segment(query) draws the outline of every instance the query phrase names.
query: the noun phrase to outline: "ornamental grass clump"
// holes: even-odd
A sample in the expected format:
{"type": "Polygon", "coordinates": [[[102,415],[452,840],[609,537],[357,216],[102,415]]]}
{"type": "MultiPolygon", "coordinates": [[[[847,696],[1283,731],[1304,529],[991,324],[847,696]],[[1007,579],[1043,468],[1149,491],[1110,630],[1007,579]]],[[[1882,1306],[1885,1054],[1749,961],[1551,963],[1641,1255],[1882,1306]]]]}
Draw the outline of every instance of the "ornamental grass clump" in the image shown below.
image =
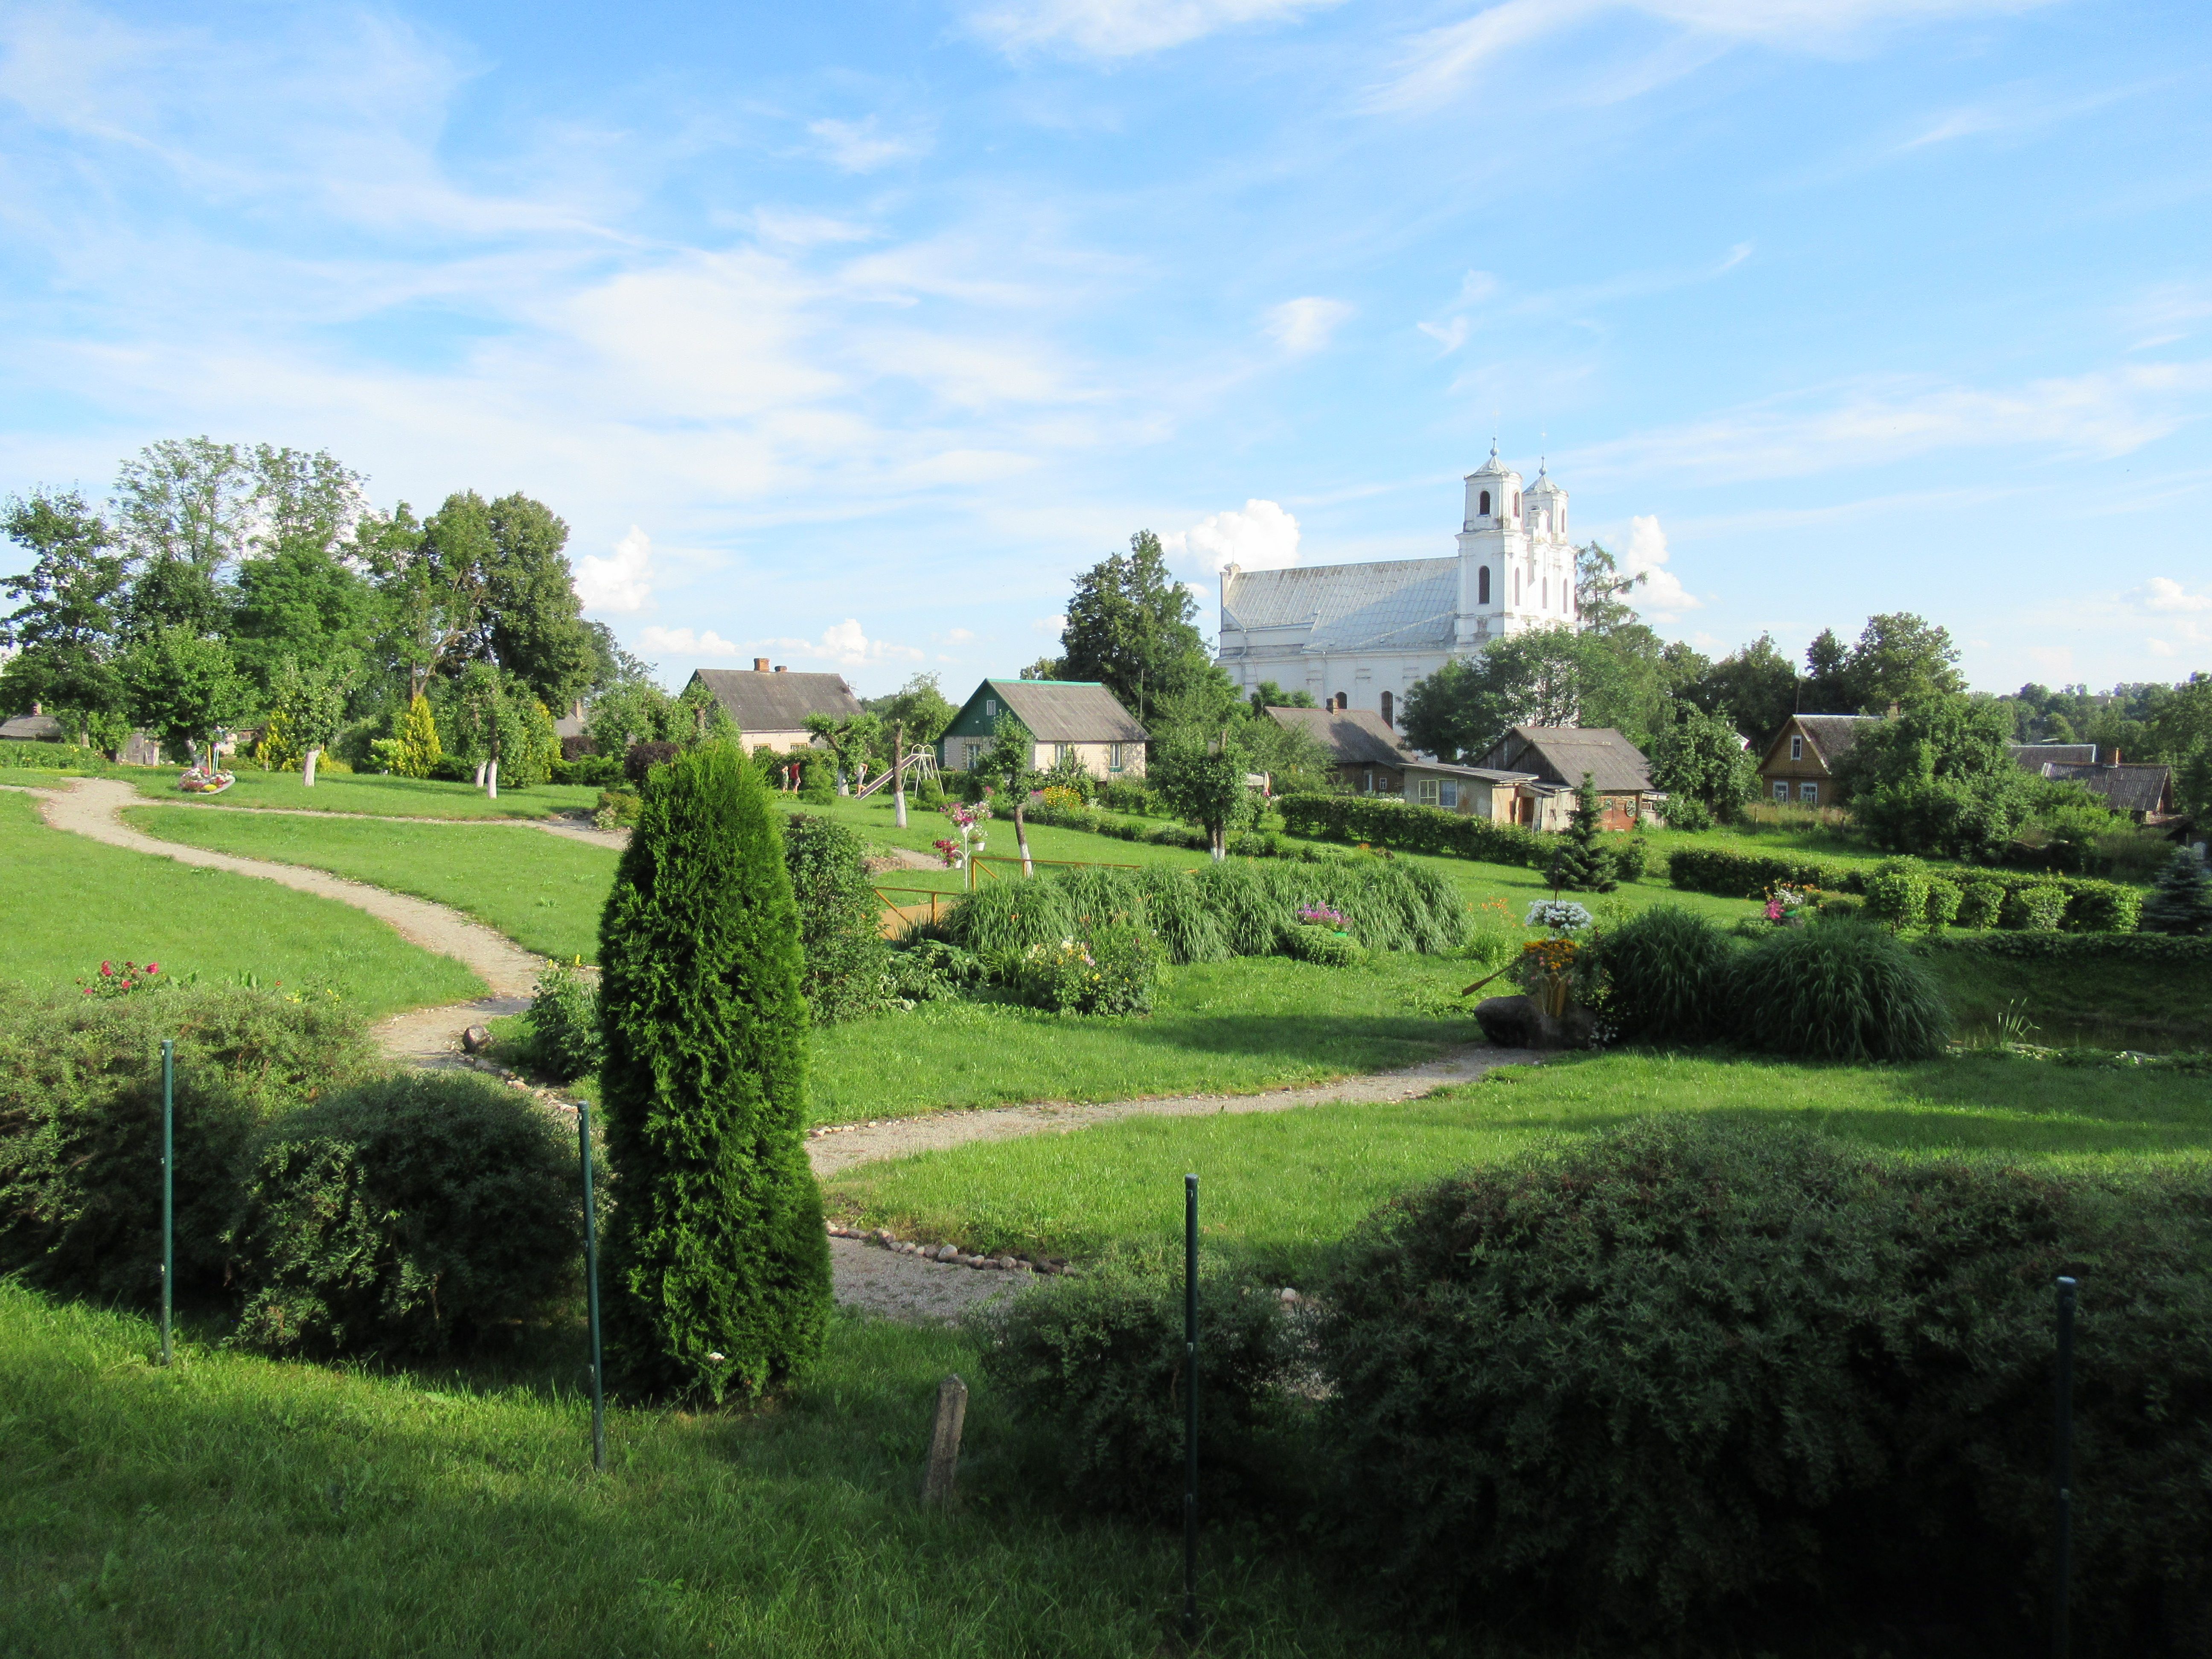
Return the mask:
{"type": "Polygon", "coordinates": [[[243,1184],[240,1212],[228,1232],[232,1283],[245,1297],[239,1340],[266,1352],[322,1358],[353,1355],[442,1357],[483,1351],[541,1323],[575,1291],[580,1252],[580,1164],[573,1133],[530,1097],[471,1073],[417,1071],[386,1078],[286,1116],[257,1139],[243,1184]]]}
{"type": "Polygon", "coordinates": [[[603,1099],[616,1205],[606,1246],[612,1292],[606,1309],[610,1370],[628,1394],[714,1403],[758,1397],[818,1353],[831,1308],[827,1237],[803,1141],[806,1006],[801,990],[799,920],[769,792],[732,744],[712,741],[654,768],[647,779],[638,827],[622,860],[602,920],[603,1099]]]}
{"type": "Polygon", "coordinates": [[[1783,1054],[1854,1062],[1916,1060],[1940,1054],[1951,1033],[1951,1019],[1940,986],[1926,967],[1894,938],[1876,927],[1849,921],[1827,921],[1810,927],[1778,929],[1735,958],[1730,987],[1737,1036],[1752,1045],[1783,1054]]]}
{"type": "Polygon", "coordinates": [[[1641,912],[1604,933],[1598,943],[1599,956],[1610,990],[1605,1011],[1624,1036],[1655,1042],[1699,1043],[1727,1034],[1734,946],[1707,917],[1676,906],[1659,905],[1641,912]]]}
{"type": "Polygon", "coordinates": [[[2212,1486],[2202,1475],[2212,1455],[2212,1193],[2201,1170],[2120,1178],[1945,1158],[1886,1158],[1779,1123],[1723,1118],[1668,1115],[1449,1179],[1392,1201],[1353,1234],[1323,1291],[1318,1358],[1327,1393],[1320,1435],[1342,1474],[1328,1516],[1354,1560],[1372,1565],[1406,1612],[1438,1626],[1510,1616],[1517,1634],[1546,1626],[1606,1651],[1696,1634],[1698,1650],[1769,1651],[1814,1628],[1847,1639],[1887,1625],[1961,1626],[1989,1639],[1988,1652],[2029,1651],[2049,1584],[2051,1280],[2062,1272],[2079,1278],[2075,1516],[2076,1651],[2098,1655],[2202,1654],[2212,1640],[2212,1486]]]}

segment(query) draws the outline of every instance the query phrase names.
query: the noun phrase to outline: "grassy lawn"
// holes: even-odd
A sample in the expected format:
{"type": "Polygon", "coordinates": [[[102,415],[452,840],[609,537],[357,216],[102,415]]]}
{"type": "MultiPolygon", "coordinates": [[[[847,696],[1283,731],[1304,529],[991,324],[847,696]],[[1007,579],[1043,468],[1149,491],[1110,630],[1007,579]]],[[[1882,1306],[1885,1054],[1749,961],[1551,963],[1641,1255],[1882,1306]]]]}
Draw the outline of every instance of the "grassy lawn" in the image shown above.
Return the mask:
{"type": "Polygon", "coordinates": [[[245,856],[313,867],[434,901],[470,914],[529,949],[561,959],[596,957],[599,920],[618,857],[607,848],[513,824],[428,824],[249,814],[177,806],[131,809],[125,815],[132,826],[155,836],[245,856]]]}
{"type": "MultiPolygon", "coordinates": [[[[547,784],[520,791],[503,790],[495,802],[470,784],[374,775],[333,775],[319,773],[315,788],[307,789],[297,773],[266,773],[242,765],[235,773],[236,782],[219,798],[226,806],[404,817],[474,819],[530,818],[594,808],[600,793],[596,788],[547,784]]],[[[178,800],[177,769],[130,768],[115,772],[151,800],[178,800]]]]}
{"type": "MultiPolygon", "coordinates": [[[[285,1364],[188,1341],[171,1370],[149,1363],[156,1341],[148,1321],[50,1302],[0,1283],[0,1651],[56,1659],[140,1654],[228,1659],[246,1656],[763,1656],[781,1659],[1061,1655],[1134,1659],[1158,1651],[1179,1604],[1180,1537],[1024,1511],[994,1470],[1003,1419],[957,1337],[840,1315],[823,1364],[773,1410],[747,1416],[611,1410],[609,1473],[592,1475],[579,1342],[541,1376],[503,1380],[285,1364]],[[927,1514],[915,1502],[938,1379],[954,1370],[970,1382],[960,1510],[927,1514]]],[[[1382,1649],[1309,1571],[1213,1540],[1205,1547],[1202,1589],[1224,1652],[1256,1656],[1377,1654],[1382,1649]]]]}
{"type": "Polygon", "coordinates": [[[182,866],[170,860],[107,846],[46,827],[27,796],[0,791],[0,978],[37,986],[65,985],[94,972],[102,959],[157,960],[169,972],[219,980],[254,974],[263,984],[328,987],[368,1016],[479,997],[487,988],[462,965],[402,941],[387,926],[344,905],[247,877],[182,866]]]}
{"type": "Polygon", "coordinates": [[[2054,1046],[2083,1046],[2163,1052],[2212,1048],[2212,965],[2101,962],[2070,969],[2058,963],[1949,949],[1938,944],[1926,957],[1942,981],[1962,1036],[1976,1041],[1996,1038],[2000,1018],[2009,1012],[2022,1015],[2032,1025],[2024,1040],[2054,1046]]]}
{"type": "Polygon", "coordinates": [[[1887,1149],[1988,1151],[2028,1158],[2115,1163],[2212,1152],[2212,1078],[2170,1072],[2069,1068],[1987,1053],[1895,1068],[1806,1066],[1732,1056],[1623,1053],[1559,1058],[1405,1103],[1319,1106],[1277,1114],[1194,1119],[1132,1119],[1069,1133],[976,1145],[866,1167],[831,1180],[826,1194],[835,1212],[969,1244],[1082,1255],[1121,1241],[1168,1241],[1180,1228],[1182,1174],[1200,1174],[1203,1224],[1212,1242],[1295,1281],[1334,1240],[1395,1191],[1460,1168],[1498,1159],[1550,1135],[1584,1132],[1654,1111],[1721,1111],[1797,1122],[1887,1149]]]}

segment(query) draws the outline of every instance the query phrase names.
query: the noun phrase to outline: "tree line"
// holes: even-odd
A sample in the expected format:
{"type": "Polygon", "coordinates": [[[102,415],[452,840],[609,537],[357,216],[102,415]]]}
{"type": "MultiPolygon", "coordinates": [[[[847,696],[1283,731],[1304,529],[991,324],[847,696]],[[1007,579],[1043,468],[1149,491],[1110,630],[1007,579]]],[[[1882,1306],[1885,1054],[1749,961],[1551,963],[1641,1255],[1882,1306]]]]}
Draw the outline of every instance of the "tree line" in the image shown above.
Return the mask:
{"type": "Polygon", "coordinates": [[[569,529],[545,504],[519,492],[489,500],[473,489],[456,492],[424,519],[403,501],[386,512],[369,502],[362,478],[325,452],[221,443],[205,436],[157,442],[124,463],[104,504],[76,489],[37,489],[0,507],[0,528],[31,556],[29,570],[0,582],[15,607],[0,623],[0,639],[18,647],[0,673],[0,707],[15,714],[40,706],[79,741],[113,756],[139,727],[176,752],[210,752],[217,733],[258,720],[293,765],[328,749],[345,726],[369,727],[403,770],[424,766],[443,740],[480,769],[544,769],[554,709],[650,678],[650,668],[620,650],[609,629],[581,618],[566,549],[569,529]]]}

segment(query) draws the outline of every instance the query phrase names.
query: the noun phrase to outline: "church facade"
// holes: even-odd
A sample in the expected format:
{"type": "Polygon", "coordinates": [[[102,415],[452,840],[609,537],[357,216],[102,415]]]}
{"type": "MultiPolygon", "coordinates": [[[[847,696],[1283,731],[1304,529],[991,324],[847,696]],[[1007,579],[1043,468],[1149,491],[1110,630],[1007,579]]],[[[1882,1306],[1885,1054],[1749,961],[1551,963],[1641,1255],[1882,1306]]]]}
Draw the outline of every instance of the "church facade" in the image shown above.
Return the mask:
{"type": "Polygon", "coordinates": [[[1447,661],[1478,654],[1498,639],[1533,628],[1576,625],[1574,546],[1569,538],[1568,494],[1543,471],[1524,491],[1522,476],[1501,462],[1494,445],[1486,465],[1465,477],[1465,504],[1455,556],[1436,558],[1245,572],[1232,562],[1222,574],[1218,662],[1247,692],[1271,680],[1286,692],[1307,690],[1319,707],[1370,710],[1395,729],[1407,690],[1447,661]]]}

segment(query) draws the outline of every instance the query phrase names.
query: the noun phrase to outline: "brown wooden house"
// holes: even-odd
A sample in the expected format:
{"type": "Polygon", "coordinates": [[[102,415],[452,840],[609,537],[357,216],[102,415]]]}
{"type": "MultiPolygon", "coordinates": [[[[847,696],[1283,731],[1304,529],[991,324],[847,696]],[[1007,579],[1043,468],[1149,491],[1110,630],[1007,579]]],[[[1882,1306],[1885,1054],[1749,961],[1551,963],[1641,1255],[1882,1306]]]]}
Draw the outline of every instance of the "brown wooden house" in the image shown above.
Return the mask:
{"type": "Polygon", "coordinates": [[[1833,768],[1870,722],[1881,717],[1850,714],[1802,714],[1793,715],[1768,743],[1759,764],[1762,797],[1775,803],[1820,806],[1840,804],[1842,793],[1834,779],[1833,768]]]}

